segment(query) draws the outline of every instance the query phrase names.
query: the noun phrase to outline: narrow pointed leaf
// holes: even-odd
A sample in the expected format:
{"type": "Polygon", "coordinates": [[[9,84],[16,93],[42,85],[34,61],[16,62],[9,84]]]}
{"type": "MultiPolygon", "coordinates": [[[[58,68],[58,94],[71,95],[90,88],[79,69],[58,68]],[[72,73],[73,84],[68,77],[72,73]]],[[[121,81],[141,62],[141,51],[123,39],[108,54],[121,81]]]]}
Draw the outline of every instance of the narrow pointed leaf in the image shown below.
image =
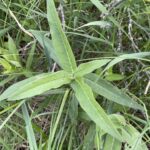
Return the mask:
{"type": "Polygon", "coordinates": [[[31,30],[29,30],[35,37],[42,47],[43,47],[45,55],[46,56],[48,61],[50,61],[52,58],[60,67],[61,65],[59,62],[58,58],[56,56],[55,50],[53,46],[52,42],[49,38],[45,36],[45,32],[41,31],[31,30]]]}
{"type": "Polygon", "coordinates": [[[53,0],[47,0],[47,14],[48,20],[50,27],[51,34],[52,38],[52,42],[55,49],[57,58],[59,58],[59,63],[60,61],[61,66],[65,71],[70,72],[74,72],[74,71],[76,68],[76,64],[74,56],[68,41],[67,38],[62,29],[60,21],[56,10],[55,5],[53,0]]]}
{"type": "Polygon", "coordinates": [[[7,71],[5,72],[9,72],[12,68],[10,64],[4,59],[0,58],[0,66],[4,66],[2,67],[7,71]]]}
{"type": "Polygon", "coordinates": [[[29,113],[27,109],[25,102],[22,106],[22,110],[24,119],[25,120],[26,128],[26,129],[28,140],[30,147],[31,150],[38,150],[35,136],[34,131],[32,125],[31,119],[29,115],[29,113]]]}
{"type": "Polygon", "coordinates": [[[6,34],[12,27],[6,27],[8,28],[0,29],[0,37],[6,34]]]}
{"type": "Polygon", "coordinates": [[[68,84],[70,81],[70,75],[67,73],[63,71],[59,71],[55,73],[45,73],[26,79],[15,84],[14,84],[4,91],[0,97],[0,101],[1,100],[7,99],[11,101],[12,100],[17,100],[32,97],[36,95],[42,94],[43,93],[51,89],[57,88],[65,84],[68,84]]]}
{"type": "Polygon", "coordinates": [[[104,71],[109,69],[109,68],[122,61],[128,59],[140,59],[147,56],[150,56],[150,52],[140,52],[140,53],[126,54],[119,56],[114,59],[108,64],[104,70],[104,71]]]}
{"type": "Polygon", "coordinates": [[[121,140],[121,137],[119,133],[114,125],[108,116],[103,109],[96,101],[94,97],[93,93],[91,89],[88,85],[84,83],[82,79],[78,79],[71,84],[71,85],[73,89],[75,92],[75,96],[76,96],[78,100],[80,105],[82,108],[88,115],[97,125],[98,126],[107,133],[108,133],[119,140],[121,140]]]}
{"type": "Polygon", "coordinates": [[[107,64],[110,60],[111,59],[104,59],[102,60],[96,60],[85,63],[84,63],[80,65],[79,66],[76,71],[75,74],[75,76],[80,77],[90,73],[99,68],[107,64]]]}
{"type": "Polygon", "coordinates": [[[8,54],[11,54],[13,58],[14,61],[19,62],[19,53],[16,47],[14,40],[9,36],[8,37],[8,45],[9,51],[10,53],[8,54]]]}
{"type": "Polygon", "coordinates": [[[106,14],[110,13],[109,12],[104,5],[101,4],[99,0],[91,0],[91,1],[102,13],[106,14]]]}
{"type": "Polygon", "coordinates": [[[98,26],[102,28],[110,28],[111,26],[112,25],[108,22],[106,21],[92,21],[94,22],[90,22],[86,24],[85,24],[77,29],[89,26],[98,26]]]}
{"type": "Polygon", "coordinates": [[[105,80],[101,79],[100,77],[95,74],[90,74],[86,76],[86,82],[92,89],[92,90],[98,94],[103,96],[109,100],[115,102],[124,106],[130,107],[131,108],[143,110],[143,107],[133,100],[127,95],[120,90],[116,87],[114,86],[110,83],[105,80]]]}

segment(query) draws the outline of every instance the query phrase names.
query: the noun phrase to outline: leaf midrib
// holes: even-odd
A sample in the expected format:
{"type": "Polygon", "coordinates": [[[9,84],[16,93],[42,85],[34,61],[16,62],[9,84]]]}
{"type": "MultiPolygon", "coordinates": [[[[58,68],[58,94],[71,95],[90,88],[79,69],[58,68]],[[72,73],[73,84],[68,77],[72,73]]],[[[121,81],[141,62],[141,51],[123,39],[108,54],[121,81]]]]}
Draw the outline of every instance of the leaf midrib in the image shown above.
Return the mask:
{"type": "MultiPolygon", "coordinates": [[[[88,97],[87,94],[84,89],[83,89],[81,84],[80,81],[76,80],[77,84],[78,83],[84,94],[87,98],[91,106],[93,106],[93,104],[91,101],[91,98],[88,97]]],[[[108,122],[106,123],[105,123],[110,130],[111,130],[110,126],[107,125],[107,123],[111,124],[113,126],[113,133],[114,131],[117,136],[119,134],[116,132],[114,127],[112,123],[111,122],[111,120],[107,119],[107,121],[104,120],[103,117],[100,116],[101,120],[103,120],[103,122],[108,122]]],[[[96,109],[96,107],[93,107],[94,108],[96,112],[98,112],[99,115],[99,110],[96,109]]],[[[103,115],[106,115],[104,113],[106,112],[104,112],[103,115]]],[[[95,106],[95,103],[94,105],[95,106]]],[[[92,120],[93,120],[93,119],[92,118],[92,120]]]]}
{"type": "MultiPolygon", "coordinates": [[[[72,65],[73,65],[71,62],[68,52],[68,47],[67,49],[66,45],[63,41],[63,36],[62,35],[63,33],[65,40],[64,38],[65,42],[67,42],[69,41],[66,41],[66,37],[67,38],[63,32],[60,25],[60,21],[59,21],[58,17],[57,13],[55,9],[53,9],[55,13],[53,14],[53,13],[50,14],[54,17],[52,18],[55,18],[55,14],[57,15],[57,19],[56,17],[58,23],[59,22],[59,24],[57,24],[55,20],[55,22],[52,22],[54,23],[50,25],[52,26],[57,25],[56,26],[61,37],[61,40],[63,45],[65,49],[66,55],[67,53],[67,58],[68,58],[71,70],[72,74],[74,71],[76,70],[74,70],[72,65]],[[53,24],[54,24],[55,25],[53,25],[53,24]]],[[[71,47],[69,47],[70,51],[71,49],[71,47]]],[[[68,44],[68,46],[70,46],[69,43],[68,44]]],[[[53,28],[55,28],[54,26],[53,28]]],[[[52,1],[52,3],[53,3],[53,2],[52,1]]],[[[72,51],[71,52],[72,54],[72,51]]]]}

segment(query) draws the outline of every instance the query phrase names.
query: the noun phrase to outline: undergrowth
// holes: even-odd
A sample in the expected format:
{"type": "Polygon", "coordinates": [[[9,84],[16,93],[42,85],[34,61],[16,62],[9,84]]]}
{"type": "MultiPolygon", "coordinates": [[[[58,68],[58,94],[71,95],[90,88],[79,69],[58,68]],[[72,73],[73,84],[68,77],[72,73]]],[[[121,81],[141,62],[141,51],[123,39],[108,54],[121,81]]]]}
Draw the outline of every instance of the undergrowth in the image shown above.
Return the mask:
{"type": "Polygon", "coordinates": [[[150,127],[149,93],[150,81],[149,75],[150,37],[150,0],[92,0],[88,1],[84,0],[36,0],[0,0],[0,104],[0,149],[3,150],[90,150],[148,150],[150,147],[150,135],[149,131],[150,127]]]}

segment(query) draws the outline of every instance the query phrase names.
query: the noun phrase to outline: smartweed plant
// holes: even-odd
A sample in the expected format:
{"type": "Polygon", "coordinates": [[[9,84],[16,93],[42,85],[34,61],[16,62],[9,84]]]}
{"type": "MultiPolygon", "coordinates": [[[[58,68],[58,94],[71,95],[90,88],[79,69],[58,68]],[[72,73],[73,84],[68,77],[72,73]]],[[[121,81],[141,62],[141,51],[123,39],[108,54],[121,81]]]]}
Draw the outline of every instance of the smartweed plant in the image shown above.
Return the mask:
{"type": "MultiPolygon", "coordinates": [[[[142,140],[142,137],[139,137],[140,133],[131,125],[127,124],[123,116],[115,114],[107,114],[105,111],[96,100],[96,94],[100,95],[111,101],[127,107],[139,110],[144,113],[144,107],[116,87],[93,72],[101,67],[105,67],[104,72],[117,63],[126,59],[139,59],[146,56],[150,55],[150,52],[129,54],[122,55],[113,59],[107,59],[95,60],[80,64],[78,67],[73,53],[71,47],[63,30],[56,10],[55,5],[53,0],[47,0],[47,18],[49,23],[51,39],[47,38],[44,32],[36,31],[32,30],[30,31],[45,50],[46,55],[51,58],[59,65],[62,70],[56,72],[42,73],[38,75],[29,78],[14,84],[4,91],[0,96],[0,101],[13,101],[22,100],[22,104],[21,102],[24,117],[28,128],[27,133],[31,149],[38,150],[36,142],[33,132],[31,121],[29,117],[25,103],[27,99],[37,95],[43,94],[49,90],[59,88],[63,86],[67,87],[64,97],[64,104],[69,91],[73,91],[78,102],[81,107],[86,113],[90,120],[94,122],[96,126],[101,132],[101,136],[106,138],[104,149],[107,149],[108,145],[113,142],[116,144],[113,144],[113,150],[121,149],[122,143],[123,142],[125,143],[127,148],[130,147],[141,150],[147,149],[146,146],[142,140]]],[[[95,5],[101,10],[105,10],[101,4],[98,0],[90,0],[95,5]]],[[[51,149],[52,143],[51,138],[49,138],[47,146],[48,149],[51,149]]],[[[112,16],[111,20],[115,22],[112,16]]]]}

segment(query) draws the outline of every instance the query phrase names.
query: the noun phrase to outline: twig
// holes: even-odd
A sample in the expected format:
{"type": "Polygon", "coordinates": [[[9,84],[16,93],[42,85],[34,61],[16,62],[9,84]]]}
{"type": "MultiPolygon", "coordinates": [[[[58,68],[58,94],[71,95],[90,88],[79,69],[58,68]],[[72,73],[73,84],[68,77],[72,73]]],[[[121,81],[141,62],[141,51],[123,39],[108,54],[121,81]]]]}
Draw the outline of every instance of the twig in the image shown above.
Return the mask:
{"type": "Polygon", "coordinates": [[[65,19],[64,10],[62,5],[61,2],[58,8],[58,11],[60,11],[62,23],[62,27],[65,32],[65,19]]]}
{"type": "Polygon", "coordinates": [[[129,8],[127,9],[129,21],[128,28],[128,34],[132,44],[132,46],[134,50],[138,50],[139,52],[139,48],[138,47],[135,43],[132,35],[132,20],[130,12],[130,9],[129,8]]]}
{"type": "Polygon", "coordinates": [[[150,87],[150,80],[149,80],[147,85],[145,89],[144,95],[146,95],[147,94],[150,87]]]}
{"type": "Polygon", "coordinates": [[[9,9],[8,10],[8,11],[13,19],[14,19],[21,30],[25,33],[31,37],[35,38],[34,37],[34,36],[23,27],[19,22],[13,12],[9,9]]]}

